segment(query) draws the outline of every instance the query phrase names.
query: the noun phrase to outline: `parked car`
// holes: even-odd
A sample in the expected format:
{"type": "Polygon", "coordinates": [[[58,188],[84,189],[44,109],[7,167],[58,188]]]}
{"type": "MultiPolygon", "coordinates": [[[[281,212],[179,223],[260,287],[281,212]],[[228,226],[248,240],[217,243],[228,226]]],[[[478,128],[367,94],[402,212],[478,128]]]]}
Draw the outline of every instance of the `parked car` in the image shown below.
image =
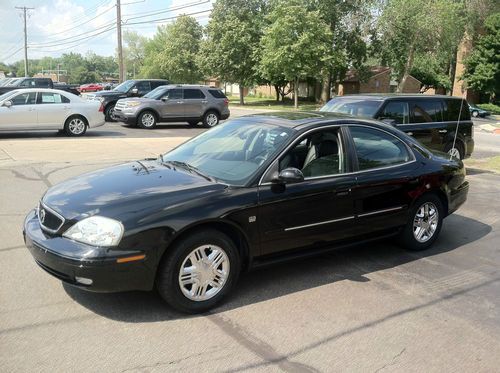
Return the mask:
{"type": "Polygon", "coordinates": [[[88,102],[75,95],[65,91],[50,89],[34,88],[36,89],[20,89],[7,92],[0,96],[0,131],[39,130],[64,130],[68,136],[83,136],[88,128],[100,127],[104,124],[103,106],[96,102],[88,102]]]}
{"type": "Polygon", "coordinates": [[[392,124],[401,130],[414,137],[428,148],[446,152],[461,159],[470,157],[474,149],[473,126],[467,102],[460,98],[437,95],[390,95],[376,94],[374,95],[352,95],[335,97],[322,107],[319,111],[348,114],[355,116],[379,119],[392,124]],[[459,115],[460,119],[456,141],[455,136],[459,115]]]}
{"type": "Polygon", "coordinates": [[[191,126],[195,126],[201,122],[206,127],[212,127],[218,124],[220,119],[226,119],[231,115],[228,107],[229,101],[220,89],[213,87],[198,85],[167,85],[161,86],[150,92],[141,98],[136,98],[120,99],[116,104],[114,110],[115,119],[129,125],[137,126],[147,129],[152,129],[160,122],[188,122],[191,126]]]}
{"type": "Polygon", "coordinates": [[[492,114],[490,112],[479,107],[469,103],[469,110],[473,118],[474,117],[481,117],[483,118],[492,114]]]}
{"type": "Polygon", "coordinates": [[[28,88],[45,88],[56,89],[66,91],[75,95],[79,95],[76,85],[70,85],[63,83],[55,83],[49,78],[40,78],[22,77],[20,78],[14,78],[5,85],[0,87],[0,95],[10,91],[19,89],[28,88]]]}
{"type": "Polygon", "coordinates": [[[437,238],[445,218],[465,202],[469,188],[462,161],[429,151],[414,139],[391,126],[379,122],[312,112],[289,112],[246,116],[228,121],[205,132],[157,158],[127,163],[82,175],[52,187],[43,196],[38,207],[28,214],[24,223],[25,242],[38,265],[52,275],[68,283],[90,291],[150,290],[156,285],[160,295],[172,306],[185,312],[202,312],[213,307],[234,288],[240,271],[284,260],[322,253],[331,249],[396,236],[410,250],[422,250],[431,246],[437,238]]]}
{"type": "Polygon", "coordinates": [[[86,84],[80,85],[79,90],[79,91],[83,93],[86,92],[94,92],[101,91],[103,90],[103,86],[101,84],[97,83],[88,83],[90,84],[86,84]]]}
{"type": "Polygon", "coordinates": [[[87,100],[96,100],[102,102],[104,106],[106,121],[115,121],[114,112],[115,103],[120,99],[130,97],[141,97],[152,90],[160,86],[169,84],[168,80],[152,79],[142,79],[140,80],[128,80],[120,84],[110,91],[106,90],[86,95],[87,100]]]}

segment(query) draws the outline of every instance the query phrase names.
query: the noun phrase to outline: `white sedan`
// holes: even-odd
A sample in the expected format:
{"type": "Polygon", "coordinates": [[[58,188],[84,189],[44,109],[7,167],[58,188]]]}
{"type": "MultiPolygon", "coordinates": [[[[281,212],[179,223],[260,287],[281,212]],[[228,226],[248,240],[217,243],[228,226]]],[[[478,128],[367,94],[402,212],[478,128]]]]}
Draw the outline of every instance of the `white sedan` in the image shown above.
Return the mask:
{"type": "Polygon", "coordinates": [[[83,136],[88,128],[95,128],[103,125],[105,121],[102,104],[94,101],[87,101],[66,91],[51,89],[32,88],[34,89],[19,89],[8,92],[0,96],[0,131],[37,130],[64,130],[68,136],[83,136]]]}

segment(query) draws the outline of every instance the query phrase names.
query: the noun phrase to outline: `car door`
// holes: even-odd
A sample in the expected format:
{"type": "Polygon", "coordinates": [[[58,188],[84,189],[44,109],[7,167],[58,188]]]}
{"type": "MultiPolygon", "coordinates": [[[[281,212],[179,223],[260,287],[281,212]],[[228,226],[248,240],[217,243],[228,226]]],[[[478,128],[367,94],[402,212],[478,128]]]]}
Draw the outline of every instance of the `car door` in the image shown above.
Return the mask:
{"type": "Polygon", "coordinates": [[[169,89],[161,99],[162,105],[161,103],[160,113],[163,119],[172,120],[176,118],[180,119],[184,118],[185,112],[183,97],[183,88],[173,88],[169,89]]]}
{"type": "Polygon", "coordinates": [[[71,109],[69,99],[60,93],[52,92],[46,92],[42,91],[38,93],[37,105],[36,105],[38,117],[38,128],[43,129],[62,129],[65,121],[71,109]]]}
{"type": "Polygon", "coordinates": [[[287,250],[310,247],[349,237],[355,234],[353,227],[354,215],[354,207],[351,191],[355,183],[355,176],[348,172],[344,138],[340,126],[334,126],[308,132],[302,136],[281,156],[277,159],[266,173],[259,187],[259,213],[258,221],[261,238],[261,256],[287,250]],[[293,184],[284,184],[272,182],[272,175],[290,167],[301,170],[304,175],[304,181],[293,184]]]}
{"type": "Polygon", "coordinates": [[[0,129],[5,130],[16,130],[35,129],[37,125],[36,97],[37,93],[33,91],[17,94],[8,100],[13,104],[9,107],[3,105],[0,108],[0,129]]]}
{"type": "Polygon", "coordinates": [[[188,118],[201,118],[203,115],[207,106],[208,101],[204,93],[200,89],[194,88],[184,88],[184,98],[185,116],[188,118]]]}
{"type": "Polygon", "coordinates": [[[348,129],[352,139],[350,143],[355,163],[357,185],[352,192],[355,205],[355,213],[357,217],[356,225],[359,236],[379,231],[390,230],[398,226],[405,224],[410,203],[413,189],[418,187],[418,179],[412,177],[419,166],[412,152],[405,143],[392,134],[381,129],[358,125],[353,125],[348,129]]]}

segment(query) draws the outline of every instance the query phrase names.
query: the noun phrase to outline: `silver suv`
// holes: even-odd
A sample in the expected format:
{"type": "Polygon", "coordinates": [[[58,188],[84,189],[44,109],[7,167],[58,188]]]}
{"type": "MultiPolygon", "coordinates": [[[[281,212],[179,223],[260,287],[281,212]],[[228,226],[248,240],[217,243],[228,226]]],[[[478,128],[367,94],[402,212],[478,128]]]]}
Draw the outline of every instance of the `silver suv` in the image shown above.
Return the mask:
{"type": "Polygon", "coordinates": [[[199,85],[164,85],[158,87],[140,98],[127,98],[118,100],[114,109],[115,119],[129,125],[135,125],[147,129],[152,129],[160,122],[176,122],[183,121],[187,122],[192,126],[197,126],[201,121],[204,127],[212,127],[218,124],[220,119],[227,119],[230,114],[228,106],[229,100],[219,88],[199,85]]]}

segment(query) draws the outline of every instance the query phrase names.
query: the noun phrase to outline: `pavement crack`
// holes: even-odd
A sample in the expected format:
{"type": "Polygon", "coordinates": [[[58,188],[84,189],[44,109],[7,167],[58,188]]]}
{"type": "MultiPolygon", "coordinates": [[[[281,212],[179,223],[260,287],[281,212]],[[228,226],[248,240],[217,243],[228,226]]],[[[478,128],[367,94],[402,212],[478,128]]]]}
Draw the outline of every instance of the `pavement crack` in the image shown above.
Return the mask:
{"type": "Polygon", "coordinates": [[[377,373],[388,367],[393,365],[396,364],[398,358],[405,352],[406,348],[404,348],[390,360],[392,361],[388,363],[381,367],[377,369],[374,373],[377,373]]]}

